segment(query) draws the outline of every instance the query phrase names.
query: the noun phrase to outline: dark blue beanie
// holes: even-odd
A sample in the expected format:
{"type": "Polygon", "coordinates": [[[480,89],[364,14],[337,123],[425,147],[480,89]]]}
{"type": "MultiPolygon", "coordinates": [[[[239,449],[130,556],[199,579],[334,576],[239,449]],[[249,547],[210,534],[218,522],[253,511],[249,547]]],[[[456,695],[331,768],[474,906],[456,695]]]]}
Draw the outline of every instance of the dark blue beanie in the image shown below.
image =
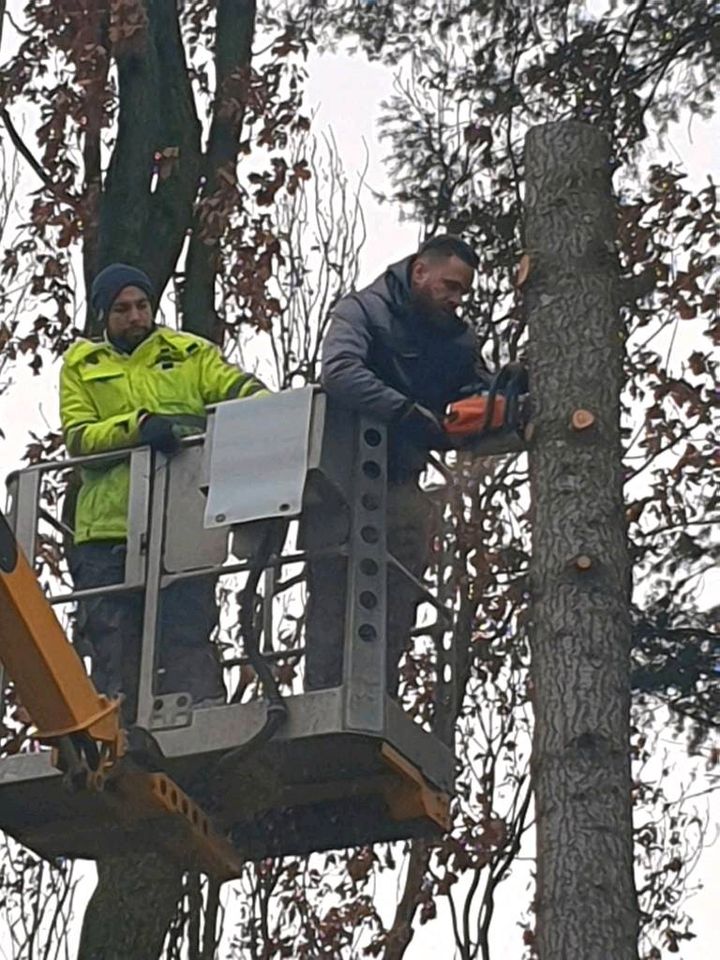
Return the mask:
{"type": "Polygon", "coordinates": [[[94,279],[91,290],[91,303],[94,311],[106,317],[119,293],[128,286],[134,286],[144,291],[151,301],[155,302],[155,292],[152,282],[146,273],[139,269],[129,265],[120,263],[115,263],[104,268],[94,279]]]}

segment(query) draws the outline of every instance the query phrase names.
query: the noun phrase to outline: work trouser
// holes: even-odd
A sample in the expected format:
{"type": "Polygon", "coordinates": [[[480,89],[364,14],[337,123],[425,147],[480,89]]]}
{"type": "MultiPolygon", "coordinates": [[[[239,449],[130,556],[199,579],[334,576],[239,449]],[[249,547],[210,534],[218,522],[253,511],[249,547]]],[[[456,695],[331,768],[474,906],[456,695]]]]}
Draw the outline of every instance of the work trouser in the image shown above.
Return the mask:
{"type": "MultiPolygon", "coordinates": [[[[154,688],[156,694],[188,692],[195,702],[224,698],[222,671],[216,648],[209,639],[218,622],[218,609],[215,597],[215,578],[211,576],[178,581],[161,592],[159,602],[156,660],[157,670],[154,688]]],[[[135,720],[140,669],[144,599],[141,592],[88,597],[78,603],[76,641],[81,651],[88,650],[92,664],[92,678],[99,691],[113,697],[124,693],[123,715],[127,723],[135,720]]],[[[126,545],[96,542],[73,546],[69,559],[75,589],[82,590],[123,582],[125,573],[126,545]]]]}
{"type": "MultiPolygon", "coordinates": [[[[312,559],[308,562],[308,601],[306,617],[306,689],[321,689],[339,685],[342,679],[348,560],[335,556],[312,559]]],[[[421,579],[429,561],[433,536],[438,526],[435,507],[413,480],[388,486],[387,505],[387,549],[415,578],[421,579]]],[[[399,659],[409,643],[418,605],[422,598],[417,587],[390,564],[387,576],[387,653],[386,672],[388,693],[397,692],[399,659]]],[[[311,552],[342,543],[347,539],[349,520],[345,517],[328,524],[321,529],[307,529],[304,546],[311,552]]]]}

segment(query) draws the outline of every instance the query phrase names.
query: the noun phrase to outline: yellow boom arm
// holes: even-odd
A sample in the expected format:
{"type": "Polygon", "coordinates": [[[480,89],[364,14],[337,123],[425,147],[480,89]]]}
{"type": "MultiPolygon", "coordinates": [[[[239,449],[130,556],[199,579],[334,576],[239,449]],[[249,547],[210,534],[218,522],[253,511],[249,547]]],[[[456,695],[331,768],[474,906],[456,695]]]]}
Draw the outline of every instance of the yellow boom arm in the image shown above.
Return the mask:
{"type": "MultiPolygon", "coordinates": [[[[84,786],[98,793],[115,819],[125,826],[130,822],[166,821],[168,830],[156,830],[157,842],[185,866],[203,869],[222,880],[238,876],[242,865],[232,844],[214,832],[205,815],[173,781],[161,773],[149,773],[137,767],[125,753],[126,735],[120,724],[119,702],[99,694],[65,634],[34,573],[20,549],[4,516],[0,513],[0,658],[15,686],[18,696],[37,728],[35,737],[60,748],[68,738],[83,735],[100,747],[101,768],[90,773],[84,786]]],[[[62,750],[56,753],[55,761],[62,768],[62,750]]]]}
{"type": "Polygon", "coordinates": [[[85,733],[108,748],[113,757],[121,756],[123,739],[119,719],[119,704],[98,693],[73,647],[68,641],[30,566],[20,550],[4,516],[0,515],[0,657],[37,729],[37,739],[54,740],[69,734],[85,733]]]}

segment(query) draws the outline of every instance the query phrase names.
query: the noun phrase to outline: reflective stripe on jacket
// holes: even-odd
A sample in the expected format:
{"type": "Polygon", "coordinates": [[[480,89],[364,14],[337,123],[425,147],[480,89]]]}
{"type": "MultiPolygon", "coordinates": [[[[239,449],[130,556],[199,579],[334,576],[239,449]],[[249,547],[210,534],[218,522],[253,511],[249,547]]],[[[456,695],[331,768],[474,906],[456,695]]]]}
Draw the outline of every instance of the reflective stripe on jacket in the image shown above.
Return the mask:
{"type": "MultiPolygon", "coordinates": [[[[71,457],[130,447],[139,443],[139,419],[145,411],[172,417],[189,433],[201,432],[204,427],[206,406],[223,400],[266,392],[260,381],[225,361],[216,345],[197,336],[159,326],[130,354],[125,354],[106,341],[78,340],[66,351],[60,376],[60,414],[66,445],[71,457]]],[[[129,485],[129,466],[126,460],[83,470],[75,515],[75,542],[79,543],[96,540],[125,540],[129,485]]]]}

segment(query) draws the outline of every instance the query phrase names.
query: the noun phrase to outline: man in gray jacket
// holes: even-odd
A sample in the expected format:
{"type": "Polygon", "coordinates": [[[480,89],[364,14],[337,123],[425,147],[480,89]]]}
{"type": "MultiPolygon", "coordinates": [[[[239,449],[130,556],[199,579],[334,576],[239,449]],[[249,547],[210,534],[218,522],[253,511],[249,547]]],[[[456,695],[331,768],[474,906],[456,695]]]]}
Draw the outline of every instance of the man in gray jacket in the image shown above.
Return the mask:
{"type": "MultiPolygon", "coordinates": [[[[475,333],[456,313],[471,290],[478,259],[471,247],[458,237],[443,234],[425,242],[417,253],[389,267],[371,286],[338,301],[324,345],[321,382],[326,392],[348,408],[374,417],[388,424],[388,483],[387,522],[388,549],[416,578],[421,578],[427,565],[435,523],[432,506],[417,484],[431,449],[448,449],[449,445],[441,420],[446,406],[464,394],[487,388],[491,378],[480,360],[475,333]]],[[[306,682],[309,689],[333,686],[341,683],[343,643],[345,561],[318,558],[309,564],[306,682]]],[[[394,569],[388,575],[388,649],[387,682],[390,693],[397,689],[398,662],[411,631],[419,598],[416,589],[394,569]]],[[[307,544],[311,550],[327,544],[307,544]]]]}

